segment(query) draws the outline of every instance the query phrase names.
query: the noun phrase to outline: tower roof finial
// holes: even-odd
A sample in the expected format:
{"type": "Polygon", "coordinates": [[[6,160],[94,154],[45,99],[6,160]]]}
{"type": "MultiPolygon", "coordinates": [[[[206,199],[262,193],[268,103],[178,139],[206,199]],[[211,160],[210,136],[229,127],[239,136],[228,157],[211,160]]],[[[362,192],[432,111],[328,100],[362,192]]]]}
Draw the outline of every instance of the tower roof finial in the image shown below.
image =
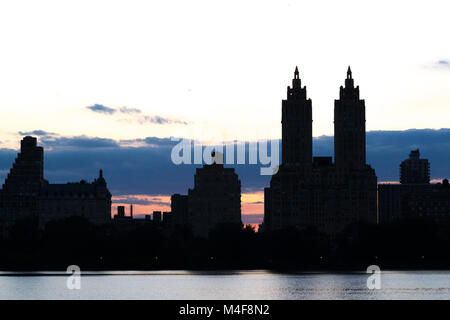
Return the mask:
{"type": "Polygon", "coordinates": [[[348,66],[347,74],[347,78],[350,79],[352,78],[352,72],[350,66],[348,66]]]}
{"type": "Polygon", "coordinates": [[[299,73],[298,66],[296,66],[294,74],[294,78],[298,79],[299,77],[299,73]]]}

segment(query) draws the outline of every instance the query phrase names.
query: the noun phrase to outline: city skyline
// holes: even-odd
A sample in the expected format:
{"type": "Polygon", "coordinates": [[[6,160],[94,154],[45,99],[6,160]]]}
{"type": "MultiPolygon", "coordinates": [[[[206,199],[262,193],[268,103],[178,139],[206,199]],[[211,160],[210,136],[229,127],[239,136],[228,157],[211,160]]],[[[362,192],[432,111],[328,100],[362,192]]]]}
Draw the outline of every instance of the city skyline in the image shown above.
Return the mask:
{"type": "MultiPolygon", "coordinates": [[[[182,165],[180,166],[175,166],[172,170],[180,169],[184,167],[183,174],[177,177],[181,179],[174,189],[166,189],[168,187],[158,190],[162,183],[148,183],[149,192],[145,193],[128,193],[123,189],[117,189],[117,183],[122,187],[128,185],[122,183],[124,176],[118,176],[119,180],[113,183],[112,209],[111,214],[116,214],[118,206],[133,204],[135,209],[135,217],[144,218],[144,215],[156,211],[170,211],[170,197],[172,192],[182,192],[184,189],[192,186],[191,176],[195,171],[195,165],[182,165]],[[184,176],[188,177],[185,182],[184,176]]],[[[248,179],[252,180],[256,177],[260,177],[256,183],[261,187],[244,189],[242,193],[242,212],[243,222],[255,225],[255,226],[262,222],[264,207],[264,194],[263,189],[266,183],[263,177],[259,176],[259,165],[247,165],[234,165],[241,174],[244,173],[243,185],[248,185],[248,179]]],[[[64,167],[64,163],[59,161],[55,163],[55,160],[52,155],[52,163],[57,165],[59,169],[49,171],[53,174],[51,179],[49,179],[51,183],[66,183],[68,178],[64,174],[64,172],[71,172],[73,177],[69,181],[78,181],[86,177],[80,172],[79,167],[64,167]],[[59,178],[55,180],[55,173],[59,178]],[[63,167],[63,173],[60,172],[63,167]]],[[[400,159],[403,160],[408,152],[400,152],[398,160],[390,169],[395,173],[391,179],[387,179],[380,180],[380,183],[400,183],[400,159]]],[[[11,155],[11,162],[3,161],[4,168],[2,171],[4,177],[9,168],[16,154],[14,151],[11,155]]],[[[403,149],[409,152],[409,148],[420,146],[429,147],[423,142],[418,144],[401,146],[403,149]]],[[[438,183],[448,176],[443,175],[433,175],[432,183],[438,183]]],[[[324,155],[325,150],[318,141],[314,141],[314,150],[321,149],[321,155],[324,155]]],[[[448,164],[444,161],[440,166],[439,170],[442,172],[448,172],[448,164]]],[[[103,159],[104,160],[96,159],[95,164],[101,163],[101,167],[106,167],[109,160],[103,159]]],[[[89,148],[85,151],[93,154],[94,158],[98,153],[89,148]]],[[[388,166],[393,161],[386,163],[381,163],[382,167],[388,166]]],[[[106,176],[110,176],[112,172],[107,169],[106,176]]],[[[140,191],[146,191],[147,189],[142,186],[140,191]]],[[[127,174],[132,168],[125,168],[127,174]]],[[[93,173],[97,173],[98,168],[94,168],[93,173]]],[[[386,139],[399,139],[396,136],[386,139]]],[[[70,153],[67,158],[74,157],[70,153]]],[[[379,154],[379,158],[383,158],[383,154],[379,154]]],[[[443,160],[435,157],[434,155],[434,160],[443,160]]],[[[333,139],[331,139],[329,144],[333,144],[333,139]]],[[[44,159],[46,156],[47,152],[44,152],[44,159]]],[[[439,149],[438,155],[442,155],[439,149]]],[[[143,181],[147,180],[145,175],[143,181]]],[[[71,153],[76,154],[77,150],[71,153]]],[[[431,140],[436,139],[431,136],[431,140]]],[[[0,160],[5,160],[1,156],[0,160]]],[[[438,170],[433,170],[430,172],[435,172],[438,170]]],[[[436,148],[440,149],[438,144],[436,148]]],[[[376,165],[375,169],[380,167],[376,165]]],[[[377,159],[376,163],[381,160],[377,159]]],[[[170,170],[171,166],[166,169],[170,170]]],[[[415,135],[414,139],[418,139],[415,135]]],[[[266,179],[268,184],[269,179],[266,179]]],[[[450,136],[450,129],[448,133],[450,136]]]]}
{"type": "MultiPolygon", "coordinates": [[[[154,211],[166,211],[170,210],[170,194],[173,192],[180,192],[180,188],[189,187],[190,183],[186,185],[186,181],[177,179],[177,183],[173,185],[173,189],[163,191],[159,190],[156,194],[149,192],[143,188],[139,189],[140,193],[125,193],[115,190],[112,199],[114,204],[112,208],[111,215],[115,214],[118,206],[130,204],[135,204],[135,217],[141,217],[154,211]]],[[[65,154],[67,148],[76,148],[72,151],[77,151],[77,147],[83,146],[87,147],[86,152],[97,150],[114,146],[112,140],[104,139],[94,139],[82,138],[78,141],[60,137],[52,133],[46,132],[42,130],[37,130],[30,132],[19,132],[22,134],[30,134],[37,135],[45,144],[54,143],[54,147],[50,147],[50,152],[54,151],[65,154]]],[[[262,221],[264,206],[264,194],[262,189],[266,186],[268,179],[260,179],[258,187],[244,187],[242,194],[242,214],[244,223],[248,223],[256,225],[262,221]]],[[[148,138],[145,140],[139,141],[150,147],[158,144],[162,142],[173,148],[175,143],[174,141],[168,139],[148,138]]],[[[324,146],[320,144],[320,140],[328,137],[321,137],[314,143],[314,155],[317,155],[316,146],[320,150],[318,155],[325,156],[331,149],[329,144],[328,149],[324,154],[324,146]]],[[[448,166],[440,168],[441,175],[434,175],[432,181],[439,182],[447,176],[442,176],[442,172],[447,173],[448,166]]],[[[94,157],[96,164],[101,167],[111,167],[106,159],[101,160],[94,157]]],[[[417,146],[427,148],[421,140],[414,137],[411,139],[417,139],[413,146],[417,146]]],[[[354,83],[351,74],[350,67],[348,67],[346,85],[348,80],[354,83]]],[[[382,178],[381,182],[398,181],[398,179],[385,180],[386,176],[382,173],[382,178]]],[[[299,73],[297,66],[294,73],[297,80],[299,73]]],[[[244,176],[243,182],[246,186],[248,174],[244,176]]],[[[145,161],[153,161],[152,157],[142,159],[145,161]]],[[[64,167],[63,170],[70,172],[71,167],[64,167]]],[[[403,148],[411,148],[411,145],[406,144],[403,148]]],[[[187,165],[189,171],[195,166],[187,165]]],[[[248,162],[243,169],[248,171],[248,162]]],[[[159,181],[152,183],[158,187],[159,181]]],[[[246,160],[249,156],[247,148],[246,153],[246,160]]],[[[138,149],[138,147],[129,145],[129,147],[138,149]]],[[[121,185],[128,184],[122,181],[121,185]]],[[[256,171],[252,173],[254,177],[257,171],[256,171]]],[[[56,182],[62,182],[61,178],[56,182]]],[[[235,167],[240,168],[238,163],[235,167]]],[[[439,132],[443,129],[435,131],[433,132],[439,132]]],[[[2,170],[4,174],[7,170],[2,170]]]]}
{"type": "Polygon", "coordinates": [[[103,301],[100,311],[117,313],[126,300],[138,301],[145,314],[163,314],[165,318],[288,318],[310,308],[320,312],[319,300],[333,302],[331,308],[340,307],[333,300],[371,301],[369,309],[385,314],[376,300],[450,300],[450,44],[448,40],[450,0],[373,1],[347,0],[188,0],[80,0],[0,1],[0,301],[12,306],[13,315],[22,310],[54,315],[53,301],[103,301]],[[44,301],[49,311],[40,312],[40,301],[44,301]]]}
{"type": "MultiPolygon", "coordinates": [[[[134,202],[161,204],[161,198],[147,199],[141,195],[130,202],[128,215],[122,202],[112,206],[113,193],[104,174],[103,164],[114,173],[116,160],[103,147],[109,141],[91,141],[84,155],[91,156],[98,171],[96,179],[51,183],[45,173],[44,147],[39,145],[36,137],[27,135],[20,142],[20,149],[0,191],[0,240],[11,245],[4,247],[5,265],[42,267],[43,263],[58,264],[59,258],[54,259],[49,253],[58,251],[65,238],[71,240],[80,258],[93,266],[107,268],[121,265],[130,268],[158,269],[171,268],[263,268],[348,267],[382,261],[396,265],[423,265],[426,256],[429,266],[446,263],[450,217],[450,186],[447,178],[435,183],[430,176],[432,153],[421,158],[420,148],[411,149],[408,157],[394,166],[398,171],[400,184],[379,184],[376,170],[367,154],[367,144],[376,144],[379,159],[398,160],[386,154],[389,146],[383,136],[366,138],[366,100],[360,94],[359,82],[354,80],[350,66],[339,89],[339,99],[334,99],[334,157],[312,137],[313,106],[296,66],[285,100],[281,98],[281,161],[278,166],[280,146],[277,140],[264,143],[225,146],[197,146],[191,140],[167,139],[155,158],[129,153],[133,148],[125,148],[125,157],[120,160],[127,175],[119,185],[129,185],[142,192],[128,173],[133,169],[129,159],[140,161],[159,178],[149,182],[142,171],[137,173],[160,192],[164,188],[170,192],[170,210],[156,210],[144,212],[144,219],[136,219],[140,213],[134,202]],[[253,179],[257,176],[264,187],[263,199],[249,204],[263,205],[264,215],[245,213],[246,202],[242,201],[242,185],[252,174],[240,170],[247,165],[252,166],[253,179]],[[178,193],[185,181],[179,168],[192,179],[191,169],[195,168],[193,187],[178,193]],[[171,176],[162,170],[158,157],[170,165],[171,176]],[[23,253],[22,248],[32,248],[37,251],[33,257],[23,253]],[[322,153],[317,156],[315,151],[317,142],[322,153]],[[259,168],[274,169],[270,175],[259,168]]],[[[82,167],[83,155],[76,148],[67,162],[59,161],[60,169],[72,173],[70,165],[76,163],[82,167]]],[[[407,136],[428,151],[428,146],[416,131],[410,129],[407,136]]],[[[397,137],[398,153],[411,146],[397,137]]],[[[59,140],[62,146],[58,156],[67,156],[67,141],[59,140]]],[[[161,139],[149,138],[143,142],[149,145],[161,143],[161,139]]],[[[448,175],[448,162],[437,169],[441,174],[448,175]]],[[[445,138],[442,142],[428,134],[433,143],[449,143],[445,138]]],[[[450,131],[441,129],[432,131],[446,134],[450,131]]],[[[438,158],[446,161],[441,149],[438,158]]]]}
{"type": "MultiPolygon", "coordinates": [[[[314,156],[333,153],[333,101],[338,98],[342,77],[349,63],[367,102],[368,162],[375,167],[381,181],[395,181],[398,177],[397,163],[410,149],[419,148],[432,162],[431,180],[441,182],[449,168],[438,154],[447,148],[450,95],[450,44],[443,40],[450,26],[445,12],[449,5],[446,1],[410,2],[406,5],[385,1],[364,5],[356,1],[313,3],[283,1],[274,5],[269,2],[249,1],[244,3],[233,1],[217,6],[205,1],[156,3],[140,2],[81,1],[69,6],[54,1],[26,2],[22,3],[3,3],[0,38],[5,49],[0,52],[0,180],[4,179],[18,149],[18,141],[25,135],[37,136],[47,155],[46,170],[52,183],[75,181],[96,174],[98,167],[103,167],[113,189],[114,206],[135,202],[136,215],[169,208],[171,187],[178,193],[192,185],[189,176],[195,168],[173,171],[181,180],[177,187],[172,186],[156,172],[145,168],[149,165],[134,158],[141,154],[168,176],[173,168],[164,164],[165,158],[160,156],[171,136],[198,139],[206,144],[236,140],[281,139],[279,101],[285,92],[285,85],[291,78],[293,66],[297,65],[313,105],[312,134],[315,142],[314,156]],[[405,149],[398,150],[397,139],[401,139],[405,149]],[[387,144],[381,148],[376,139],[387,144]],[[106,160],[111,161],[111,168],[105,165],[106,160]],[[75,156],[79,163],[70,160],[75,156]]],[[[243,177],[242,208],[244,215],[263,215],[263,188],[268,182],[246,166],[236,170],[243,177]]]]}

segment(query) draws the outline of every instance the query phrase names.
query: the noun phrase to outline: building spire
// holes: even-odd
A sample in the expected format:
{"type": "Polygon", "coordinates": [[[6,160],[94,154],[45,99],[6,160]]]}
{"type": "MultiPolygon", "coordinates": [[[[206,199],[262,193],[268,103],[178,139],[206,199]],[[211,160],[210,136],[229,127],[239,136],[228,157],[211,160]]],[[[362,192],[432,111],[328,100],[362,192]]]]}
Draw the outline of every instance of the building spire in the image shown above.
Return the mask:
{"type": "Polygon", "coordinates": [[[350,67],[349,65],[347,72],[347,77],[345,81],[345,88],[354,88],[354,81],[352,77],[352,72],[350,67]]]}
{"type": "Polygon", "coordinates": [[[301,80],[299,76],[299,72],[298,67],[297,65],[295,68],[294,74],[294,78],[292,80],[292,87],[288,86],[287,89],[287,95],[288,99],[306,99],[306,87],[302,88],[301,85],[301,80]]]}
{"type": "Polygon", "coordinates": [[[299,73],[298,66],[296,66],[294,74],[294,79],[292,81],[292,88],[295,90],[300,90],[301,86],[301,81],[299,77],[299,73]]]}
{"type": "Polygon", "coordinates": [[[103,176],[103,171],[101,168],[99,171],[99,177],[94,181],[97,185],[101,185],[106,186],[106,182],[103,176]]]}

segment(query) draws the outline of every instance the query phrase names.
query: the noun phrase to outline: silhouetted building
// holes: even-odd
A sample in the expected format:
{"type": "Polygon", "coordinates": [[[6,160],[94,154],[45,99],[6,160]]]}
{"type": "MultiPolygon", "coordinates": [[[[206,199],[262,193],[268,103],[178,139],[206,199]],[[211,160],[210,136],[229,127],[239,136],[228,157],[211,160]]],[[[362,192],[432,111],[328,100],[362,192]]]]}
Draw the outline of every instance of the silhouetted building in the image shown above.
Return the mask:
{"type": "Polygon", "coordinates": [[[117,231],[128,233],[126,232],[133,232],[142,227],[149,225],[156,225],[160,226],[159,221],[151,221],[151,215],[147,214],[141,214],[135,217],[133,211],[133,206],[134,205],[130,204],[129,209],[129,215],[126,214],[126,210],[125,206],[117,206],[117,213],[114,217],[114,225],[117,231]]]}
{"type": "Polygon", "coordinates": [[[123,221],[131,221],[133,220],[132,205],[130,205],[130,215],[126,217],[125,206],[117,206],[117,213],[118,214],[114,215],[114,219],[116,222],[123,221]]]}
{"type": "Polygon", "coordinates": [[[287,92],[287,99],[282,101],[282,162],[287,165],[310,166],[312,158],[312,108],[311,99],[307,99],[306,92],[306,87],[301,88],[301,80],[297,66],[294,73],[294,78],[292,81],[292,88],[288,85],[287,92]]]}
{"type": "Polygon", "coordinates": [[[411,192],[404,193],[401,199],[401,218],[405,219],[414,218],[427,217],[431,218],[437,222],[450,222],[450,189],[448,180],[444,179],[442,183],[432,184],[430,188],[412,188],[411,192]]]}
{"type": "Polygon", "coordinates": [[[409,159],[403,161],[400,166],[401,170],[400,176],[401,184],[378,184],[378,198],[379,203],[378,207],[380,223],[387,223],[411,219],[424,218],[424,217],[431,218],[437,222],[450,221],[450,192],[448,180],[444,179],[442,183],[430,184],[429,172],[430,166],[427,159],[420,159],[420,154],[418,149],[411,151],[409,159]]]}
{"type": "Polygon", "coordinates": [[[334,115],[334,141],[335,163],[338,170],[348,172],[354,170],[364,170],[366,167],[366,156],[365,101],[360,99],[359,92],[359,86],[355,87],[350,66],[347,72],[347,77],[345,80],[345,87],[340,86],[339,100],[335,100],[334,115]]]}
{"type": "Polygon", "coordinates": [[[111,221],[111,195],[107,188],[106,182],[100,169],[99,177],[90,183],[83,180],[78,183],[56,184],[50,184],[44,178],[44,171],[43,148],[37,145],[37,138],[26,136],[21,142],[21,149],[0,191],[0,224],[5,231],[18,220],[25,218],[32,218],[43,228],[48,221],[66,218],[72,216],[83,216],[93,223],[102,224],[111,221]]]}
{"type": "Polygon", "coordinates": [[[432,184],[381,184],[378,186],[379,210],[380,223],[390,223],[396,221],[402,221],[412,219],[425,218],[423,217],[431,218],[437,222],[450,222],[450,190],[448,180],[444,179],[442,183],[432,184]]]}
{"type": "Polygon", "coordinates": [[[170,228],[173,226],[173,216],[172,212],[163,212],[163,223],[165,227],[170,228]]]}
{"type": "Polygon", "coordinates": [[[162,218],[161,211],[153,211],[153,221],[156,222],[161,222],[162,220],[162,218]]]}
{"type": "Polygon", "coordinates": [[[40,211],[40,192],[44,186],[49,183],[43,177],[43,148],[37,146],[37,139],[33,137],[27,136],[21,142],[21,147],[20,152],[17,156],[10,171],[7,176],[0,192],[0,222],[5,226],[12,224],[19,219],[32,217],[36,219],[40,211]]]}
{"type": "Polygon", "coordinates": [[[430,181],[430,165],[428,159],[421,159],[419,149],[410,152],[409,158],[401,162],[400,167],[400,183],[405,184],[428,184],[430,181]]]}
{"type": "Polygon", "coordinates": [[[171,197],[171,210],[174,214],[174,223],[175,225],[184,226],[189,224],[188,201],[188,196],[186,195],[174,194],[171,197]]]}
{"type": "Polygon", "coordinates": [[[315,226],[323,232],[334,234],[353,222],[365,221],[371,223],[377,223],[377,201],[376,197],[377,179],[375,172],[366,162],[365,139],[365,107],[364,100],[359,99],[359,87],[355,87],[349,66],[344,87],[340,86],[340,99],[335,101],[335,164],[330,157],[312,157],[312,121],[311,100],[306,97],[306,87],[302,88],[297,67],[295,71],[292,88],[288,87],[287,100],[282,101],[282,162],[277,173],[271,177],[270,188],[265,188],[265,209],[263,230],[274,230],[289,227],[298,227],[315,226]]]}
{"type": "Polygon", "coordinates": [[[39,225],[44,226],[49,221],[57,219],[66,218],[72,216],[83,216],[92,223],[97,224],[104,224],[111,221],[111,195],[107,188],[105,179],[103,177],[102,170],[100,170],[99,175],[91,184],[83,180],[77,183],[55,184],[45,184],[41,190],[40,195],[39,225]]]}
{"type": "Polygon", "coordinates": [[[194,236],[208,237],[210,231],[222,224],[232,224],[241,225],[241,183],[233,168],[224,168],[222,161],[214,161],[209,165],[205,165],[201,168],[197,168],[194,180],[194,188],[188,190],[188,195],[180,195],[176,194],[172,196],[172,212],[174,216],[174,222],[182,226],[187,225],[191,226],[194,236]]]}

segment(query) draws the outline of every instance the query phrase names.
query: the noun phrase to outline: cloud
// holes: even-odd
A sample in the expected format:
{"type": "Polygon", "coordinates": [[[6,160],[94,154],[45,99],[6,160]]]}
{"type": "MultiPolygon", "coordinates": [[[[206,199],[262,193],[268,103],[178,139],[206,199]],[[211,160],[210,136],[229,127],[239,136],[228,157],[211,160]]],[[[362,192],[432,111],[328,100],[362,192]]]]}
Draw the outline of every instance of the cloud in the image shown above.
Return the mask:
{"type": "Polygon", "coordinates": [[[112,115],[113,114],[116,112],[116,109],[104,106],[104,105],[99,104],[95,104],[91,106],[88,106],[85,108],[89,109],[94,112],[106,114],[112,115]]]}
{"type": "Polygon", "coordinates": [[[3,183],[3,182],[7,175],[17,154],[17,150],[8,149],[4,148],[1,148],[0,151],[0,187],[3,183]]]}
{"type": "Polygon", "coordinates": [[[169,138],[162,138],[152,137],[148,137],[144,139],[143,140],[147,145],[157,147],[170,147],[174,146],[177,142],[178,141],[173,141],[169,138]]]}
{"type": "Polygon", "coordinates": [[[442,69],[450,69],[450,60],[446,59],[442,59],[433,63],[432,66],[433,68],[442,69]]]}
{"type": "Polygon", "coordinates": [[[118,142],[112,139],[93,137],[82,136],[66,137],[44,136],[39,139],[39,141],[44,147],[48,147],[54,149],[64,149],[62,150],[75,149],[110,148],[119,146],[118,142]]]}
{"type": "Polygon", "coordinates": [[[143,112],[141,110],[136,108],[123,107],[118,110],[122,113],[129,114],[134,114],[143,112]]]}
{"type": "Polygon", "coordinates": [[[243,224],[260,224],[262,221],[264,217],[264,214],[242,214],[242,220],[243,224]]]}
{"type": "Polygon", "coordinates": [[[118,196],[114,197],[112,202],[115,203],[127,204],[148,205],[170,206],[170,202],[164,200],[160,198],[145,196],[123,195],[122,196],[118,196]]]}
{"type": "Polygon", "coordinates": [[[188,123],[184,121],[169,119],[170,118],[165,118],[158,116],[149,116],[145,115],[143,116],[138,118],[137,121],[138,122],[141,124],[149,123],[162,124],[178,124],[187,125],[188,123]]]}
{"type": "Polygon", "coordinates": [[[125,139],[119,140],[119,144],[124,147],[129,146],[136,146],[155,148],[161,149],[162,148],[171,148],[176,145],[179,141],[173,141],[169,138],[147,137],[146,138],[130,139],[125,139]]]}
{"type": "Polygon", "coordinates": [[[157,124],[161,125],[170,124],[176,124],[187,125],[188,122],[180,120],[167,118],[157,115],[148,115],[142,114],[141,110],[137,108],[126,107],[126,106],[119,108],[114,108],[108,107],[100,104],[96,104],[85,108],[89,109],[95,112],[110,115],[121,113],[127,117],[122,117],[118,119],[118,121],[132,123],[132,122],[141,124],[142,125],[150,123],[151,124],[157,124]]]}
{"type": "Polygon", "coordinates": [[[56,133],[44,131],[45,130],[32,130],[34,131],[29,131],[23,132],[25,131],[20,131],[17,133],[23,136],[49,136],[56,135],[56,133]]]}
{"type": "MultiPolygon", "coordinates": [[[[171,149],[177,143],[167,138],[150,137],[131,140],[118,141],[104,138],[80,136],[76,137],[44,137],[39,138],[39,144],[44,145],[45,169],[45,177],[52,183],[64,183],[68,181],[91,180],[98,176],[98,170],[102,168],[109,187],[113,195],[133,195],[140,194],[157,195],[169,195],[175,193],[186,194],[188,189],[193,187],[195,170],[202,165],[174,165],[171,160],[171,149]],[[125,143],[140,142],[138,147],[129,147],[125,143]]],[[[450,129],[413,129],[402,131],[377,131],[367,132],[367,161],[376,171],[379,181],[399,181],[399,163],[408,157],[410,151],[419,147],[422,157],[430,160],[431,168],[431,178],[440,179],[450,176],[450,129]]],[[[270,176],[260,176],[260,165],[233,165],[241,181],[243,192],[260,191],[269,185],[270,176]]],[[[313,150],[315,156],[333,155],[334,139],[331,135],[314,138],[313,150]]],[[[18,150],[0,149],[0,184],[11,167],[18,150]]]]}

